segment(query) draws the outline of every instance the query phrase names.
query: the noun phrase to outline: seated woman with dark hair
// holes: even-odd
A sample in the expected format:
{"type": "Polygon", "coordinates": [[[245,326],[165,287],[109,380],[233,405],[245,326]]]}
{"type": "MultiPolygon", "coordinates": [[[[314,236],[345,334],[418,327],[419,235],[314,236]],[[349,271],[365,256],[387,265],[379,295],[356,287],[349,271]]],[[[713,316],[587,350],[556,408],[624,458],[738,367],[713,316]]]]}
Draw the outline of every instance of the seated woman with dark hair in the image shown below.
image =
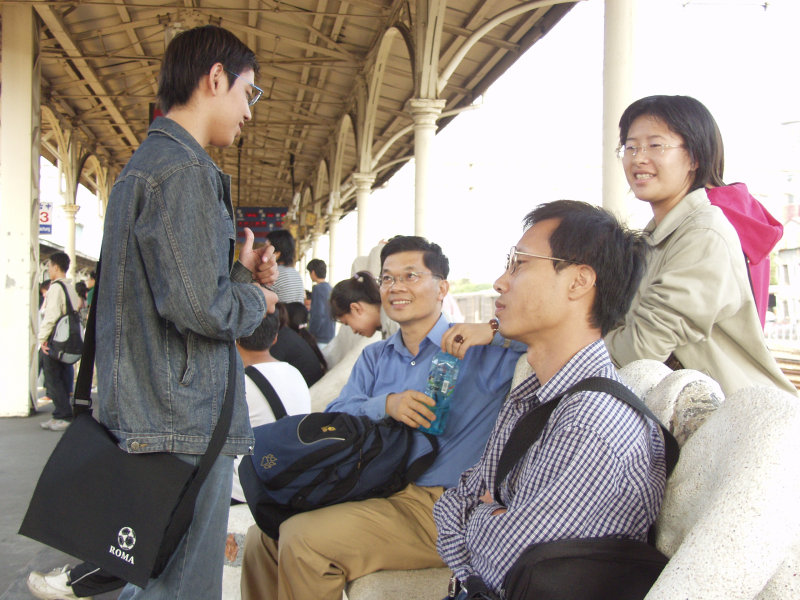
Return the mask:
{"type": "Polygon", "coordinates": [[[279,313],[280,325],[277,341],[270,350],[272,356],[278,360],[287,362],[299,370],[309,387],[321,378],[327,370],[327,364],[313,336],[306,331],[307,319],[307,311],[302,303],[278,303],[275,310],[279,313]]]}
{"type": "Polygon", "coordinates": [[[367,337],[372,337],[376,331],[380,330],[384,340],[398,330],[398,324],[387,317],[381,305],[380,289],[373,275],[367,271],[360,271],[351,277],[337,283],[332,290],[329,301],[331,309],[331,318],[351,328],[354,333],[367,337]]]}

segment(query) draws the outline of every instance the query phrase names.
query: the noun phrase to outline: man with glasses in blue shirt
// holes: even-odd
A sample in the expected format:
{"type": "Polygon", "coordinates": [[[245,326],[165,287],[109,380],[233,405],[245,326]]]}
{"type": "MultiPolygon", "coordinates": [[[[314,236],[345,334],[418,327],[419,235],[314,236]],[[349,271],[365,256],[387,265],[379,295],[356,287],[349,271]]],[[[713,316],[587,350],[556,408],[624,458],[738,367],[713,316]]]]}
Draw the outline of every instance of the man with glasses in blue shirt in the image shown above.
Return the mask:
{"type": "MultiPolygon", "coordinates": [[[[478,329],[493,344],[472,346],[463,357],[453,395],[446,429],[439,438],[440,451],[434,463],[418,480],[390,497],[346,503],[296,515],[281,524],[279,541],[271,540],[254,526],[248,533],[243,564],[242,587],[244,600],[313,598],[317,600],[340,600],[347,581],[384,569],[413,569],[444,566],[435,549],[436,531],[432,515],[433,505],[444,489],[455,485],[459,474],[478,459],[509,387],[515,365],[526,346],[508,343],[499,336],[493,336],[497,323],[453,327],[442,314],[442,302],[448,291],[449,262],[439,246],[420,237],[396,236],[382,248],[380,290],[383,309],[401,328],[387,340],[372,344],[363,351],[339,397],[326,409],[368,416],[376,420],[389,416],[414,428],[431,424],[433,400],[424,394],[431,361],[442,348],[452,352],[478,329]]],[[[428,442],[420,432],[416,437],[412,459],[430,450],[428,442]]]]}

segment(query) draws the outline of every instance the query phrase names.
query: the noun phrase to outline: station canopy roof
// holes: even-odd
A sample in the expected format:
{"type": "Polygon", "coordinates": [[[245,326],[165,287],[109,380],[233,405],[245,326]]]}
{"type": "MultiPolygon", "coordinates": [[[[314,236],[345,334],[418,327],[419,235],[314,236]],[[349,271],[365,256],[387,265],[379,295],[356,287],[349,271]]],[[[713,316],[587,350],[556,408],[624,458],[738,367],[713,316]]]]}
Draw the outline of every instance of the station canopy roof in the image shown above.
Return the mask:
{"type": "MultiPolygon", "coordinates": [[[[333,177],[342,182],[369,163],[380,186],[413,154],[413,121],[406,103],[413,98],[435,96],[445,101],[444,113],[471,105],[517,58],[550,30],[575,3],[537,2],[538,7],[507,18],[485,32],[431,95],[432,84],[475,32],[506,11],[528,4],[512,0],[451,0],[439,11],[437,0],[188,0],[172,1],[136,0],[62,0],[44,2],[30,1],[42,22],[41,36],[42,104],[81,136],[83,151],[93,154],[116,175],[146,135],[157,93],[157,76],[167,40],[179,30],[213,23],[231,30],[255,51],[261,68],[255,83],[265,91],[239,141],[229,148],[211,153],[222,169],[233,176],[233,202],[242,206],[288,206],[302,196],[302,211],[317,211],[328,202],[333,177]],[[438,72],[431,75],[427,52],[438,52],[438,72]],[[442,25],[439,39],[424,39],[439,21],[442,25]],[[374,155],[394,136],[398,139],[374,162],[374,155]],[[377,72],[383,72],[380,86],[373,85],[377,72]]],[[[52,159],[54,145],[46,143],[50,123],[43,117],[43,154],[52,159]]],[[[353,198],[342,198],[341,209],[352,210],[353,198]]],[[[441,127],[454,117],[444,117],[437,123],[441,127]]]]}

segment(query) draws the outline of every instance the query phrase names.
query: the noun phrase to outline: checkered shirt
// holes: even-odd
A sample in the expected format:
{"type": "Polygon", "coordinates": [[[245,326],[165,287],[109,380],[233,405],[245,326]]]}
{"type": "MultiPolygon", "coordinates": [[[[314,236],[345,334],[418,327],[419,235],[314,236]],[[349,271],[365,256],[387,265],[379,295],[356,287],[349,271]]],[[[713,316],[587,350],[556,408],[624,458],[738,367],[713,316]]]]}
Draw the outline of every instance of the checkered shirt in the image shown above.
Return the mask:
{"type": "Polygon", "coordinates": [[[501,410],[482,457],[474,467],[463,473],[457,486],[447,490],[433,508],[438,532],[437,551],[460,580],[474,574],[480,575],[491,589],[503,596],[502,582],[507,572],[525,548],[532,544],[573,537],[614,537],[644,540],[659,511],[665,487],[665,458],[663,438],[658,426],[621,401],[603,392],[579,392],[563,398],[537,440],[500,485],[500,502],[484,503],[479,499],[488,489],[494,493],[496,472],[500,455],[517,421],[534,407],[551,400],[582,379],[593,376],[618,378],[602,339],[582,349],[542,387],[534,374],[512,391],[501,410]],[[506,507],[506,512],[496,515],[491,512],[506,507]]]}

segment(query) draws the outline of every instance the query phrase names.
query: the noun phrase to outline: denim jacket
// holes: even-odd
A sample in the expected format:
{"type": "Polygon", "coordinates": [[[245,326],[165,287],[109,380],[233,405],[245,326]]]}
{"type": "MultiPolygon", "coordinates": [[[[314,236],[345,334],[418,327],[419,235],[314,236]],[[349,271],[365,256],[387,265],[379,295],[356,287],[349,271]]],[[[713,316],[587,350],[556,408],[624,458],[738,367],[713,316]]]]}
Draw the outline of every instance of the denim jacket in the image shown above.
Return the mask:
{"type": "MultiPolygon", "coordinates": [[[[232,264],[235,236],[229,177],[221,172],[198,142],[175,121],[158,117],[150,127],[148,135],[113,185],[107,210],[101,256],[102,262],[97,299],[96,357],[100,419],[119,440],[119,446],[133,453],[162,452],[204,454],[224,401],[229,368],[229,347],[239,337],[249,335],[260,323],[267,309],[262,292],[250,282],[253,275],[240,263],[232,264]]],[[[244,394],[243,366],[237,354],[234,416],[222,454],[249,454],[253,441],[244,394]]]]}

